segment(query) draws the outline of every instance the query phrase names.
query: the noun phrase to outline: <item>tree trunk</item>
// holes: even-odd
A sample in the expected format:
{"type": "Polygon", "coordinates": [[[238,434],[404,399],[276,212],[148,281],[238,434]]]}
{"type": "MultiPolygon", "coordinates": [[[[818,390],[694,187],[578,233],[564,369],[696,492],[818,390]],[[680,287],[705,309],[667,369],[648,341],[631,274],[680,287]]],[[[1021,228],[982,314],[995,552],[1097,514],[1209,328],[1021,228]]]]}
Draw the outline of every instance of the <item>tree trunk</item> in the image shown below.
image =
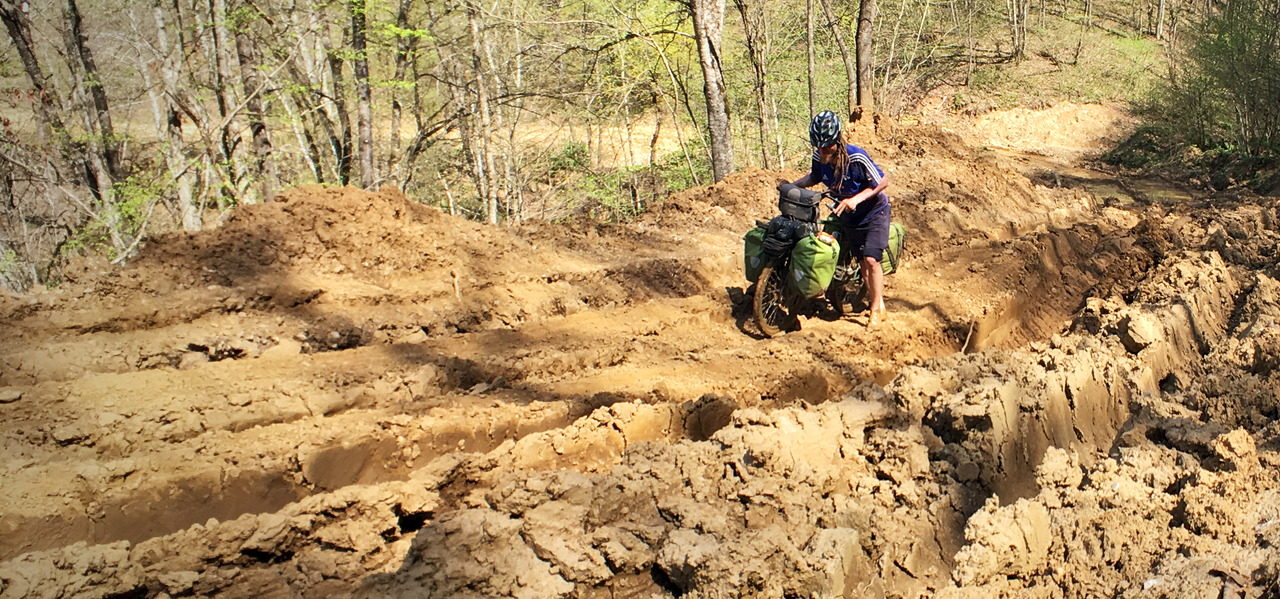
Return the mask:
{"type": "MultiPolygon", "coordinates": [[[[414,56],[419,36],[401,34],[397,41],[395,57],[395,68],[393,78],[393,86],[390,90],[391,102],[391,115],[386,166],[386,174],[398,180],[400,170],[402,149],[401,136],[403,106],[401,101],[402,91],[399,86],[405,83],[416,86],[416,82],[406,82],[410,61],[414,56]]],[[[402,32],[410,29],[409,13],[414,0],[401,0],[396,19],[396,25],[402,32]]]]}
{"type": "Polygon", "coordinates": [[[299,9],[287,11],[287,27],[296,31],[320,32],[301,40],[296,59],[285,61],[284,68],[293,85],[280,87],[290,89],[290,93],[281,95],[283,107],[297,113],[299,133],[305,142],[316,181],[339,180],[339,157],[343,155],[341,138],[334,125],[336,118],[332,100],[327,94],[325,73],[329,70],[329,60],[325,57],[329,47],[327,26],[322,28],[316,24],[316,16],[320,11],[304,1],[298,3],[299,9]],[[334,159],[326,160],[320,146],[327,145],[334,159]]]}
{"type": "Polygon", "coordinates": [[[74,52],[82,69],[92,106],[90,111],[87,115],[95,130],[91,135],[100,135],[99,146],[103,154],[104,164],[112,178],[120,178],[124,176],[119,149],[120,143],[114,132],[107,98],[103,84],[91,51],[87,44],[87,37],[83,31],[81,15],[75,0],[67,0],[66,9],[66,18],[69,29],[68,52],[74,52]]]}
{"type": "Polygon", "coordinates": [[[1157,40],[1162,40],[1164,37],[1164,25],[1166,9],[1166,0],[1158,0],[1158,6],[1156,14],[1155,35],[1157,40]]]}
{"type": "Polygon", "coordinates": [[[374,185],[377,177],[373,167],[373,149],[371,96],[368,61],[366,45],[366,16],[367,8],[365,0],[350,0],[352,47],[355,55],[353,65],[357,95],[357,109],[361,187],[370,190],[374,185]]]}
{"type": "Polygon", "coordinates": [[[168,169],[174,181],[179,213],[184,230],[191,232],[202,230],[202,216],[195,204],[189,165],[185,155],[185,142],[182,136],[182,118],[174,99],[180,95],[181,62],[175,48],[182,46],[174,44],[170,36],[172,28],[167,18],[166,9],[160,0],[153,5],[153,16],[157,29],[157,49],[159,61],[156,65],[160,80],[160,89],[155,89],[154,83],[149,85],[155,107],[157,129],[165,140],[163,151],[168,169]]]}
{"type": "Polygon", "coordinates": [[[816,114],[816,101],[815,78],[816,68],[815,45],[815,29],[813,15],[813,0],[805,0],[806,6],[806,42],[807,64],[806,78],[807,84],[809,113],[810,117],[816,114]]]}
{"type": "Polygon", "coordinates": [[[493,121],[489,101],[488,76],[484,64],[485,48],[484,33],[480,24],[479,8],[470,0],[466,5],[466,12],[472,47],[472,65],[475,78],[476,116],[479,121],[478,130],[473,130],[473,167],[477,189],[485,209],[486,221],[491,224],[497,224],[499,219],[499,206],[496,185],[496,169],[494,165],[490,140],[493,128],[493,121]]]}
{"type": "Polygon", "coordinates": [[[858,80],[856,68],[853,58],[850,54],[845,39],[844,33],[831,9],[830,0],[820,0],[827,22],[839,49],[846,72],[847,91],[846,114],[852,115],[857,105],[857,84],[858,80]]]}
{"type": "Polygon", "coordinates": [[[219,148],[224,180],[224,184],[219,187],[223,200],[233,205],[236,201],[240,176],[240,170],[237,164],[236,148],[239,144],[239,131],[233,111],[234,99],[231,93],[231,80],[230,69],[231,57],[226,20],[227,10],[225,0],[208,0],[212,19],[212,59],[214,70],[214,91],[222,124],[221,129],[218,133],[220,142],[219,148]]]}
{"type": "Polygon", "coordinates": [[[254,164],[254,174],[257,179],[262,201],[269,201],[274,198],[276,186],[279,177],[274,159],[272,155],[273,149],[270,135],[266,122],[261,93],[264,86],[261,75],[258,69],[263,61],[255,43],[249,39],[248,23],[243,23],[236,28],[235,40],[240,69],[242,87],[250,132],[253,140],[255,157],[254,164]]]}
{"type": "Polygon", "coordinates": [[[281,105],[290,122],[299,147],[303,149],[308,167],[317,183],[322,183],[325,179],[319,147],[315,135],[309,126],[301,111],[295,104],[295,99],[292,94],[281,94],[279,97],[281,105]]]}
{"type": "Polygon", "coordinates": [[[1026,21],[1031,0],[1006,0],[1006,7],[1009,11],[1008,15],[1011,33],[1012,57],[1016,60],[1020,60],[1025,56],[1026,40],[1026,21]]]}
{"type": "Polygon", "coordinates": [[[18,0],[0,0],[0,15],[17,50],[21,61],[33,88],[33,103],[43,125],[43,131],[49,143],[59,151],[65,164],[73,164],[75,160],[61,115],[62,109],[58,100],[59,96],[53,88],[53,82],[44,72],[35,53],[30,21],[24,11],[25,3],[18,0]]]}
{"type": "Polygon", "coordinates": [[[350,184],[352,165],[352,130],[349,113],[346,106],[345,89],[342,65],[342,58],[326,44],[326,54],[331,76],[331,99],[338,126],[338,135],[330,139],[334,141],[334,148],[338,179],[342,185],[350,184]]]}
{"type": "Polygon", "coordinates": [[[872,86],[874,81],[872,64],[874,55],[873,40],[873,27],[876,17],[877,9],[876,0],[861,0],[860,5],[856,41],[857,79],[857,94],[856,103],[863,113],[873,111],[875,107],[872,86]]]}
{"type": "Polygon", "coordinates": [[[721,44],[724,10],[724,0],[691,0],[690,6],[693,18],[695,34],[703,77],[710,142],[710,150],[713,179],[718,182],[734,170],[734,161],[730,123],[721,59],[721,44]]]}
{"type": "Polygon", "coordinates": [[[735,0],[735,4],[742,18],[749,58],[753,68],[754,84],[753,91],[757,109],[757,126],[760,146],[761,164],[766,169],[774,168],[769,149],[769,142],[771,135],[770,127],[766,61],[767,35],[765,31],[765,21],[764,8],[761,2],[750,3],[750,0],[735,0]]]}
{"type": "Polygon", "coordinates": [[[87,73],[80,47],[84,40],[79,34],[79,26],[72,23],[80,18],[73,0],[69,0],[64,15],[67,26],[64,35],[68,68],[73,82],[73,100],[83,125],[85,180],[96,201],[93,211],[95,217],[101,221],[107,232],[108,237],[115,251],[122,252],[128,247],[121,232],[121,225],[119,211],[114,198],[114,179],[109,167],[97,107],[87,87],[95,84],[96,73],[87,73]]]}
{"type": "MultiPolygon", "coordinates": [[[[518,95],[522,83],[519,69],[522,64],[522,58],[518,53],[504,53],[504,62],[500,63],[494,57],[494,38],[488,30],[504,20],[503,16],[495,14],[496,20],[481,22],[482,28],[480,38],[488,83],[491,129],[495,136],[490,142],[490,166],[494,186],[492,191],[507,221],[518,221],[517,212],[521,198],[516,168],[518,158],[515,151],[515,135],[519,122],[520,112],[512,102],[493,102],[494,97],[518,95]],[[514,68],[516,72],[514,76],[503,67],[514,68]],[[506,131],[505,137],[497,135],[506,131]]],[[[505,18],[512,22],[518,21],[521,17],[513,12],[505,18]]],[[[492,7],[496,10],[503,7],[504,3],[494,3],[492,7]]],[[[509,38],[498,34],[499,43],[509,38]]],[[[513,37],[519,36],[518,28],[513,37]]],[[[517,40],[515,47],[520,47],[517,40]]]]}

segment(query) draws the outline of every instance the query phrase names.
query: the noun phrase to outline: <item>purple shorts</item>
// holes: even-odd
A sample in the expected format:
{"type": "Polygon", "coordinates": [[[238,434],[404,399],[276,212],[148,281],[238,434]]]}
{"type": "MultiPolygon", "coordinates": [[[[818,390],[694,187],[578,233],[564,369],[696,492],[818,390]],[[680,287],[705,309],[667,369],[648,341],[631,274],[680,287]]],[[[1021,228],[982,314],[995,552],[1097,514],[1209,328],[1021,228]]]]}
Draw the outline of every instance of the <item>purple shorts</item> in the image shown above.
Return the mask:
{"type": "Polygon", "coordinates": [[[868,257],[880,260],[888,246],[891,211],[886,201],[882,209],[875,210],[865,216],[855,213],[846,213],[841,216],[841,227],[843,231],[841,242],[842,257],[868,257]]]}

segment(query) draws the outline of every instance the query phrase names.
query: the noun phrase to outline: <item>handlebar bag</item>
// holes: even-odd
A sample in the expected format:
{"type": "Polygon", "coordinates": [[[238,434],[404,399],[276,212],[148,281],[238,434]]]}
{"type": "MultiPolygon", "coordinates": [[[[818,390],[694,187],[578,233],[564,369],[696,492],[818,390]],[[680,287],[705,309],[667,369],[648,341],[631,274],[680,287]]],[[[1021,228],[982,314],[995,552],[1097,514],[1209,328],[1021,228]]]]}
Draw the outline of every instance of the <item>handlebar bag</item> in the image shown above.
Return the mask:
{"type": "Polygon", "coordinates": [[[791,184],[784,184],[779,189],[778,209],[782,215],[813,224],[817,221],[819,212],[818,205],[821,198],[820,193],[807,190],[791,184]]]}

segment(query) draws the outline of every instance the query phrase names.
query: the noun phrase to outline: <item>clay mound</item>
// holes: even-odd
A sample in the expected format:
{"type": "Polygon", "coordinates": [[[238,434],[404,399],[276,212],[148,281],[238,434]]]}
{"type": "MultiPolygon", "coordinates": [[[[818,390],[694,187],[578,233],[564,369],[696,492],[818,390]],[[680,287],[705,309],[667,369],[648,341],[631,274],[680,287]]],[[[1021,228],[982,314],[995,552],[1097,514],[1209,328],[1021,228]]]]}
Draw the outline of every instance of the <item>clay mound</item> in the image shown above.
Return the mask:
{"type": "MultiPolygon", "coordinates": [[[[392,272],[421,272],[433,266],[457,262],[467,256],[493,254],[494,237],[504,237],[502,230],[447,216],[438,209],[415,202],[393,189],[371,192],[311,185],[287,189],[272,203],[248,206],[235,211],[221,227],[194,234],[173,233],[151,240],[126,272],[136,280],[171,280],[184,287],[214,284],[229,286],[314,273],[353,272],[357,277],[375,280],[392,272]]],[[[511,239],[503,238],[502,245],[511,245],[511,239]]],[[[501,254],[493,256],[494,261],[501,261],[501,254]]]]}

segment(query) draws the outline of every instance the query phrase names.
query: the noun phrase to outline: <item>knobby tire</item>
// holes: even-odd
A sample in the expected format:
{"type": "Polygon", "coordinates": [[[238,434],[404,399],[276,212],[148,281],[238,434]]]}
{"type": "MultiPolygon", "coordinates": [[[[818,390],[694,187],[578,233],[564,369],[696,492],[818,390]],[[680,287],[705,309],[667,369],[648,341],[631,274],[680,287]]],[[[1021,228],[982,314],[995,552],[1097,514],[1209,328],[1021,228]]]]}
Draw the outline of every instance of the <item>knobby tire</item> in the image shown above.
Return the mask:
{"type": "Polygon", "coordinates": [[[782,333],[791,323],[793,318],[786,306],[783,275],[781,271],[775,271],[774,264],[770,264],[761,271],[758,279],[753,300],[753,305],[755,320],[762,333],[769,337],[775,337],[782,333]]]}

